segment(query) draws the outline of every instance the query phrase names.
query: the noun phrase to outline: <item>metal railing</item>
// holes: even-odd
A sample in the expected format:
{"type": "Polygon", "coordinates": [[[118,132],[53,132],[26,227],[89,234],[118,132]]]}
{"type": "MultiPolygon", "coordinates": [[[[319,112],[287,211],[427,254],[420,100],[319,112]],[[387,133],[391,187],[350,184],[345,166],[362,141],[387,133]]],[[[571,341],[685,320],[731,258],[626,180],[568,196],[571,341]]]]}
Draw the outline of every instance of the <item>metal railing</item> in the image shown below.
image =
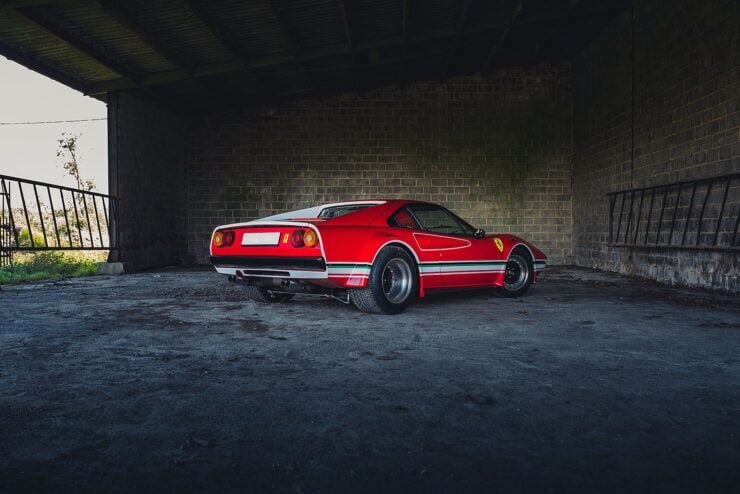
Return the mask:
{"type": "Polygon", "coordinates": [[[5,245],[11,245],[13,231],[11,227],[9,218],[11,209],[10,194],[5,191],[4,187],[0,187],[0,267],[1,267],[11,264],[12,260],[11,251],[5,249],[5,245]]]}
{"type": "Polygon", "coordinates": [[[117,218],[118,202],[114,196],[41,182],[0,175],[0,263],[10,263],[13,251],[66,250],[109,250],[118,248],[117,218]]]}
{"type": "Polygon", "coordinates": [[[709,178],[619,191],[607,194],[609,201],[609,243],[614,246],[637,247],[651,247],[707,250],[736,251],[740,250],[738,231],[740,224],[740,173],[709,178]]]}

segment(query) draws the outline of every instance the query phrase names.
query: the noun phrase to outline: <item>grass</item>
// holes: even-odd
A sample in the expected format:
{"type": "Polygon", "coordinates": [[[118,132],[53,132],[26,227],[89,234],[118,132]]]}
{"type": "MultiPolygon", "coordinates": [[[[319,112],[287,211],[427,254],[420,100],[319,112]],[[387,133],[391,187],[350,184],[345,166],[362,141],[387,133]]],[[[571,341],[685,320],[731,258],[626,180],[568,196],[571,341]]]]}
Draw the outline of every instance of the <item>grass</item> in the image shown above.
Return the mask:
{"type": "Polygon", "coordinates": [[[72,252],[56,251],[50,252],[27,253],[15,255],[14,265],[0,268],[0,285],[43,280],[57,280],[67,278],[96,275],[97,263],[105,260],[107,253],[103,252],[72,252]]]}

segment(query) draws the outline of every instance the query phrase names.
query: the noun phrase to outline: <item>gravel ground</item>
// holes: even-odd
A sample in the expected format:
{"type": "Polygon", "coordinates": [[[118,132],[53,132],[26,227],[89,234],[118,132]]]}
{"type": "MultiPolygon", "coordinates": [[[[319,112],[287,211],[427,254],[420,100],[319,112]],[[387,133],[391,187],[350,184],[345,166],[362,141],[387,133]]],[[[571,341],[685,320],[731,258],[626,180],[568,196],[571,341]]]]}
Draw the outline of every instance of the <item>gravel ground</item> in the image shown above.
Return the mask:
{"type": "Polygon", "coordinates": [[[587,270],[555,267],[520,300],[499,299],[488,291],[429,296],[398,316],[367,315],[333,300],[302,298],[269,307],[244,300],[241,290],[210,270],[175,270],[5,287],[0,292],[0,492],[380,492],[607,491],[662,492],[736,492],[740,483],[740,302],[737,296],[673,288],[587,270]]]}

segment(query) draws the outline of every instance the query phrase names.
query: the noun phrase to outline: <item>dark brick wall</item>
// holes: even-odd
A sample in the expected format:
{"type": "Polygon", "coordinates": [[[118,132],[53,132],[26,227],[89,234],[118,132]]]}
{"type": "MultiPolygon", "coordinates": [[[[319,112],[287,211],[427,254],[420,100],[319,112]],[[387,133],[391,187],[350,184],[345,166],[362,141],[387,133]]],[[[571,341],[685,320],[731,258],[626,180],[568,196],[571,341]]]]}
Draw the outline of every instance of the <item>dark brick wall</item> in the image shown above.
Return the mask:
{"type": "Polygon", "coordinates": [[[553,263],[568,262],[571,252],[572,99],[570,65],[503,71],[488,78],[472,77],[408,85],[403,91],[394,86],[359,95],[344,95],[321,101],[294,102],[280,107],[258,109],[238,121],[215,123],[191,131],[189,140],[188,193],[188,251],[200,261],[205,261],[212,228],[219,224],[250,219],[325,202],[359,198],[410,198],[439,202],[488,231],[518,233],[544,250],[553,263]]]}
{"type": "MultiPolygon", "coordinates": [[[[575,162],[573,175],[574,251],[576,262],[581,265],[644,276],[666,282],[738,291],[740,262],[737,253],[683,251],[671,249],[634,249],[608,246],[608,205],[605,194],[610,191],[716,176],[740,170],[740,87],[738,83],[738,9],[734,0],[689,1],[634,0],[634,85],[630,53],[633,37],[630,11],[614,20],[575,60],[573,70],[575,162]]],[[[717,216],[719,194],[713,194],[708,204],[707,217],[717,216]]],[[[732,214],[740,205],[731,202],[728,206],[732,214]]]]}
{"type": "Polygon", "coordinates": [[[142,269],[179,262],[185,254],[187,222],[187,125],[185,121],[150,101],[129,93],[109,94],[108,105],[109,133],[109,162],[110,192],[120,198],[119,215],[120,251],[113,254],[113,259],[130,263],[133,269],[142,269]]]}
{"type": "MultiPolygon", "coordinates": [[[[542,248],[554,263],[573,263],[687,285],[739,290],[737,253],[660,249],[635,249],[608,246],[608,191],[722,175],[740,170],[740,88],[738,84],[738,8],[733,0],[690,1],[634,0],[634,34],[630,10],[617,18],[571,64],[501,71],[488,78],[470,77],[378,89],[363,95],[341,95],[321,101],[309,100],[256,109],[237,118],[210,117],[204,125],[188,130],[185,122],[154,104],[128,93],[111,96],[111,190],[121,195],[121,256],[138,268],[171,263],[187,255],[206,263],[209,235],[216,224],[245,220],[324,202],[360,198],[405,197],[441,202],[485,230],[520,234],[542,248]]],[[[717,217],[717,193],[707,203],[707,218],[717,217]]],[[[740,205],[732,194],[728,213],[733,216],[740,205]]]]}

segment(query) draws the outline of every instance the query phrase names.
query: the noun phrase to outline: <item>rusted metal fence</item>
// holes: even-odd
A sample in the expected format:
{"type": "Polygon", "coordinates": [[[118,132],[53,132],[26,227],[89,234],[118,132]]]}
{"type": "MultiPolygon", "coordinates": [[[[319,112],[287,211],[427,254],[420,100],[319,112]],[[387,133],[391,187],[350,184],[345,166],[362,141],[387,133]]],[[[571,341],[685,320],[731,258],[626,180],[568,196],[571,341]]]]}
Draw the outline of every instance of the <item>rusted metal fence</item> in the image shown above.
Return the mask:
{"type": "Polygon", "coordinates": [[[107,250],[116,249],[118,245],[117,219],[118,203],[115,197],[95,192],[72,188],[41,182],[0,175],[0,263],[7,264],[12,261],[12,252],[19,251],[65,250],[107,250]]]}
{"type": "Polygon", "coordinates": [[[11,252],[5,248],[6,245],[10,245],[13,231],[10,224],[10,213],[12,206],[10,202],[10,194],[4,190],[4,187],[0,187],[0,267],[8,265],[12,262],[11,252]]]}
{"type": "Polygon", "coordinates": [[[615,246],[638,247],[652,247],[707,250],[740,251],[740,237],[737,232],[740,225],[740,172],[716,177],[620,191],[607,194],[609,201],[609,243],[615,246]]]}

